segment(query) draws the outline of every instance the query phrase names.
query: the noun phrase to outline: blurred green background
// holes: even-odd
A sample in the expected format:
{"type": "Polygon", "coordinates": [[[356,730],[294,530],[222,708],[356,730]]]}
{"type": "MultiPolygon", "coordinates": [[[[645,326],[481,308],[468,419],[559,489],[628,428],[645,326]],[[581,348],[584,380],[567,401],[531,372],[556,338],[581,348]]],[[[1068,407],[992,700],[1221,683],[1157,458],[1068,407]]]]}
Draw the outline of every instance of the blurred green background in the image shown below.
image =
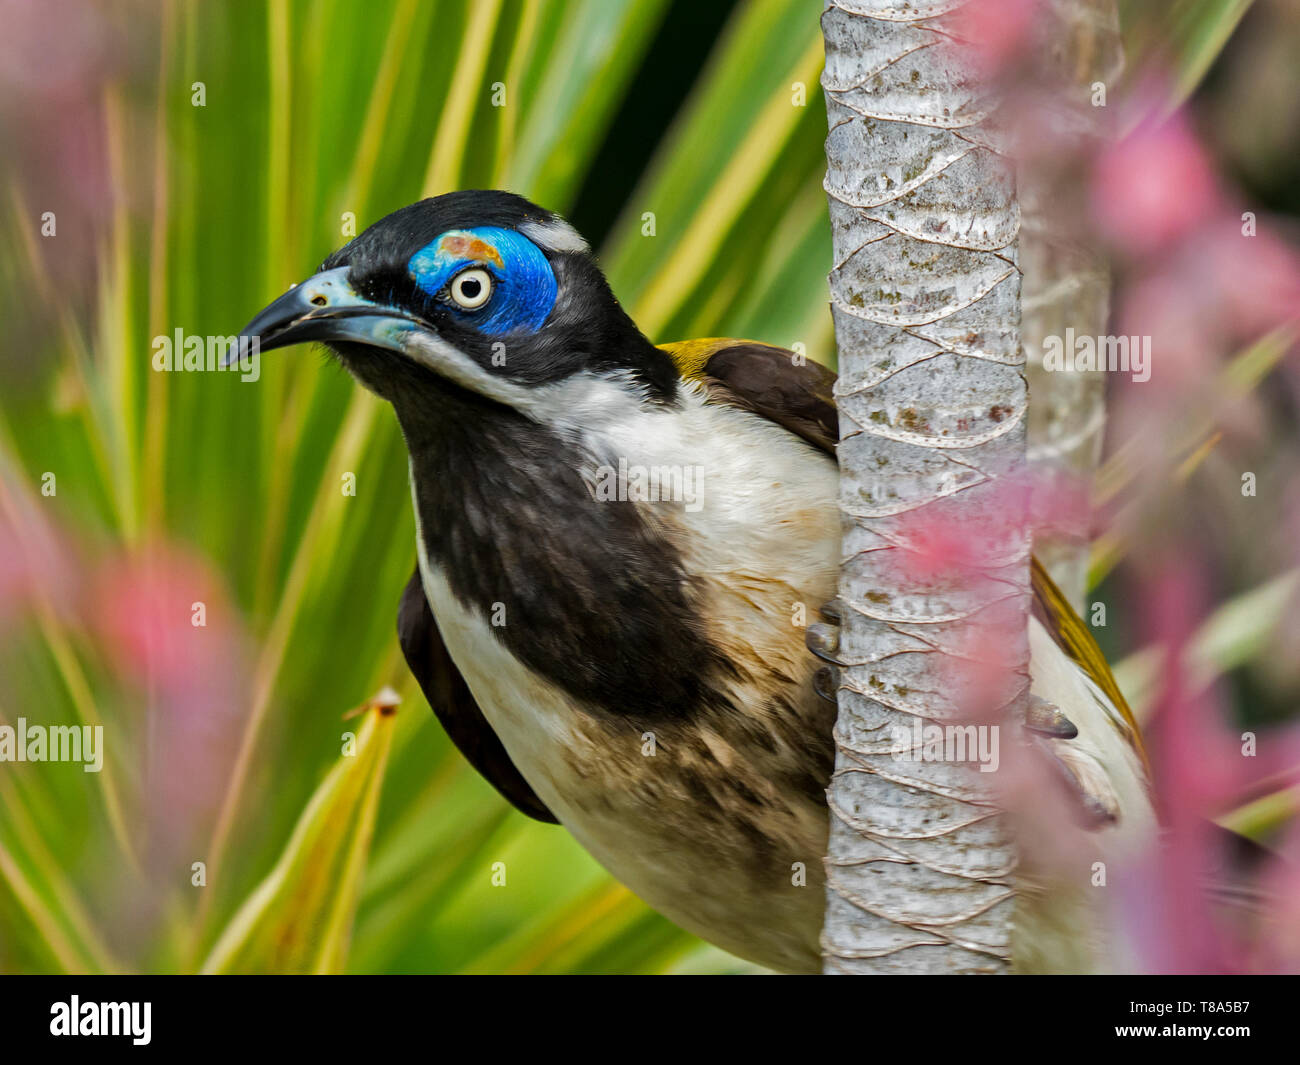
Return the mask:
{"type": "MultiPolygon", "coordinates": [[[[457,187],[506,187],[569,216],[595,247],[617,294],[652,340],[735,334],[793,347],[834,365],[825,283],[830,243],[825,201],[819,5],[800,0],[702,3],[697,0],[282,0],[92,4],[0,4],[4,184],[0,223],[4,348],[0,356],[0,723],[103,723],[108,750],[102,774],[59,763],[0,765],[0,971],[308,970],[374,972],[707,972],[751,969],[675,928],[610,879],[564,831],[517,815],[457,756],[399,661],[393,613],[414,558],[404,450],[392,414],[318,354],[298,350],[267,356],[256,384],[227,373],[152,373],[153,337],[230,334],[355,232],[398,206],[457,187]],[[405,699],[398,712],[343,717],[388,684],[405,699]]],[[[1211,67],[1248,4],[1128,4],[1131,61],[1169,48],[1190,92],[1211,67]]],[[[1276,209],[1294,211],[1297,183],[1254,163],[1276,145],[1242,145],[1227,164],[1276,209]]]]}

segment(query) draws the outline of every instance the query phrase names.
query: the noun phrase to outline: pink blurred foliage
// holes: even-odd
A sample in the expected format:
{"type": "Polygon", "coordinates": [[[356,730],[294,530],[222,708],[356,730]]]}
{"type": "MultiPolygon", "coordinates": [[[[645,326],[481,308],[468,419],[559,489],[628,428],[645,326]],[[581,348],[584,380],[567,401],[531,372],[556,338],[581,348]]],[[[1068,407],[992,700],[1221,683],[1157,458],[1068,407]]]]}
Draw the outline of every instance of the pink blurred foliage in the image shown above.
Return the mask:
{"type": "Polygon", "coordinates": [[[1092,199],[1096,220],[1127,271],[1139,284],[1126,284],[1119,316],[1123,332],[1158,336],[1164,363],[1172,362],[1175,375],[1203,370],[1202,353],[1239,345],[1300,316],[1300,254],[1282,238],[1271,218],[1253,211],[1253,233],[1245,208],[1221,183],[1185,109],[1164,118],[1153,117],[1155,101],[1139,96],[1134,106],[1147,109],[1131,133],[1104,152],[1093,173],[1092,199]],[[1177,364],[1185,359],[1191,364],[1181,372],[1177,364]]]}
{"type": "Polygon", "coordinates": [[[1089,540],[1095,531],[1091,485],[1088,480],[1072,470],[1058,466],[1049,467],[1042,463],[1032,469],[1030,499],[1030,523],[1035,539],[1046,537],[1065,537],[1089,540]]]}
{"type": "Polygon", "coordinates": [[[85,0],[0,0],[0,84],[4,89],[3,99],[13,105],[8,132],[22,147],[10,146],[15,161],[35,171],[31,189],[42,198],[40,210],[78,208],[94,214],[105,210],[107,190],[102,108],[102,89],[115,73],[121,73],[124,57],[121,41],[115,40],[102,8],[85,0]]]}
{"type": "Polygon", "coordinates": [[[1222,906],[1209,884],[1223,884],[1231,864],[1224,835],[1211,822],[1246,801],[1296,780],[1300,769],[1300,726],[1261,731],[1255,756],[1245,755],[1240,730],[1232,728],[1215,689],[1196,686],[1184,659],[1192,634],[1208,613],[1208,582],[1214,564],[1185,518],[1176,518],[1169,508],[1185,501],[1172,476],[1172,465],[1213,426],[1236,438],[1260,436],[1256,397],[1231,395],[1222,372],[1229,357],[1300,314],[1300,257],[1267,216],[1256,216],[1253,235],[1230,187],[1217,173],[1187,111],[1161,114],[1159,87],[1151,83],[1134,93],[1126,110],[1131,132],[1104,151],[1093,168],[1089,198],[1097,229],[1108,242],[1120,275],[1113,328],[1117,335],[1152,337],[1153,370],[1150,382],[1117,381],[1110,398],[1110,436],[1129,445],[1127,452],[1140,466],[1125,535],[1136,580],[1130,598],[1142,607],[1141,643],[1162,648],[1158,695],[1146,731],[1163,842],[1124,876],[1122,915],[1142,972],[1181,973],[1294,971],[1300,964],[1300,926],[1293,896],[1267,894],[1270,886],[1295,887],[1297,853],[1230,878],[1266,899],[1256,909],[1222,906]]]}
{"type": "Polygon", "coordinates": [[[8,483],[0,482],[0,591],[0,634],[34,609],[47,607],[57,615],[68,616],[76,596],[76,586],[72,576],[78,564],[75,546],[56,525],[48,520],[34,499],[12,489],[8,483]]]}
{"type": "MultiPolygon", "coordinates": [[[[156,540],[133,551],[78,541],[44,513],[36,498],[6,489],[0,514],[0,627],[30,625],[40,611],[73,633],[86,658],[98,709],[130,738],[128,766],[138,780],[139,812],[151,859],[166,864],[211,818],[226,780],[248,702],[245,634],[240,619],[213,568],[204,560],[178,545],[156,540]],[[196,603],[205,609],[204,625],[194,625],[196,603]]],[[[6,697],[21,706],[24,695],[15,691],[6,697]]]]}
{"type": "Polygon", "coordinates": [[[1158,262],[1147,262],[1125,287],[1116,317],[1120,335],[1153,336],[1154,379],[1158,373],[1169,391],[1182,392],[1206,380],[1225,356],[1300,316],[1300,256],[1274,233],[1262,228],[1255,237],[1244,236],[1238,215],[1231,212],[1204,222],[1181,247],[1173,248],[1158,262]]]}
{"type": "Polygon", "coordinates": [[[1092,210],[1104,236],[1127,255],[1136,259],[1165,251],[1222,210],[1225,198],[1207,154],[1202,147],[1184,111],[1160,118],[1154,101],[1138,98],[1137,106],[1143,108],[1143,116],[1125,137],[1106,146],[1095,163],[1092,187],[1092,210]]]}
{"type": "Polygon", "coordinates": [[[975,533],[971,509],[965,500],[945,499],[900,516],[893,529],[898,546],[890,554],[891,568],[898,586],[922,588],[951,585],[973,579],[983,571],[990,560],[990,545],[975,533]]]}
{"type": "Polygon", "coordinates": [[[0,78],[15,91],[39,96],[53,106],[61,106],[81,96],[86,80],[109,63],[107,34],[101,10],[86,0],[0,0],[0,21],[6,29],[0,37],[0,78]]]}
{"type": "Polygon", "coordinates": [[[890,556],[891,572],[900,584],[911,586],[959,585],[1012,561],[1031,540],[1050,533],[1086,537],[1091,533],[1092,511],[1090,485],[1082,478],[1067,469],[1025,466],[973,491],[966,491],[900,515],[896,520],[892,537],[895,543],[890,556]]]}
{"type": "Polygon", "coordinates": [[[1203,242],[1189,258],[1188,272],[1197,267],[1198,291],[1215,298],[1212,307],[1220,312],[1228,338],[1235,344],[1241,344],[1262,333],[1300,318],[1300,253],[1282,239],[1269,215],[1255,213],[1256,234],[1248,237],[1244,232],[1243,213],[1234,208],[1207,224],[1200,233],[1203,242]]]}
{"type": "Polygon", "coordinates": [[[995,482],[901,515],[893,531],[885,565],[892,583],[949,597],[956,610],[971,595],[979,610],[953,629],[943,625],[933,638],[947,651],[940,664],[940,685],[963,723],[996,723],[1002,731],[999,769],[993,782],[1001,803],[1016,819],[1018,833],[1038,872],[1077,876],[1083,860],[1093,853],[1081,808],[1045,745],[1030,740],[1006,720],[1007,708],[1030,683],[1018,659],[1028,648],[1016,635],[1026,603],[1010,593],[1005,567],[1018,565],[1030,536],[1049,529],[1087,536],[1089,520],[1089,494],[1083,481],[1069,472],[1027,469],[1001,477],[995,482]]]}
{"type": "Polygon", "coordinates": [[[892,526],[889,565],[893,576],[901,586],[961,586],[1010,561],[1026,547],[1032,483],[1028,473],[1022,470],[898,515],[892,526]]]}
{"type": "Polygon", "coordinates": [[[1034,23],[1039,16],[1043,0],[974,0],[950,16],[945,28],[973,46],[979,75],[985,80],[1004,71],[1025,55],[1034,23]]]}
{"type": "Polygon", "coordinates": [[[1140,457],[1139,475],[1150,488],[1169,478],[1170,443],[1185,438],[1189,411],[1234,437],[1256,437],[1261,420],[1256,396],[1237,397],[1223,387],[1222,374],[1229,359],[1271,331],[1300,320],[1300,255],[1274,218],[1260,212],[1248,212],[1216,170],[1186,108],[1165,116],[1160,109],[1164,92],[1155,80],[1136,90],[1124,110],[1132,131],[1103,152],[1093,168],[1089,195],[1093,219],[1112,252],[1120,279],[1112,329],[1120,336],[1152,338],[1151,381],[1116,380],[1110,401],[1111,438],[1139,443],[1130,453],[1140,457]]]}
{"type": "MultiPolygon", "coordinates": [[[[1188,676],[1183,656],[1191,636],[1207,614],[1206,560],[1168,541],[1154,550],[1148,545],[1150,577],[1142,580],[1142,643],[1165,648],[1158,701],[1147,730],[1162,842],[1119,876],[1125,932],[1141,970],[1164,973],[1277,972],[1300,968],[1300,908],[1291,892],[1300,886],[1295,863],[1300,862],[1300,831],[1293,837],[1291,854],[1247,875],[1247,893],[1259,892],[1269,899],[1258,912],[1222,909],[1210,884],[1224,885],[1229,864],[1224,835],[1211,822],[1247,801],[1300,779],[1300,725],[1261,731],[1254,754],[1244,755],[1242,735],[1230,728],[1213,688],[1196,687],[1188,676]]],[[[1090,510],[1084,484],[1068,473],[1012,476],[962,501],[960,496],[904,514],[897,522],[885,556],[891,577],[909,587],[960,590],[989,579],[1013,529],[990,514],[1015,515],[1035,528],[1086,530],[1090,510]]],[[[1016,820],[1018,834],[1038,873],[1076,878],[1095,850],[1079,807],[1043,745],[1004,743],[997,783],[1000,800],[1016,820]]],[[[1017,605],[1008,599],[982,609],[978,624],[941,638],[951,654],[942,683],[967,710],[962,720],[985,721],[997,717],[1024,683],[1008,656],[1014,651],[998,612],[1017,605]]]]}
{"type": "Polygon", "coordinates": [[[122,687],[146,706],[143,767],[149,811],[154,828],[153,847],[163,861],[214,813],[236,749],[243,715],[247,706],[245,640],[239,620],[210,564],[176,545],[156,541],[136,551],[102,560],[89,585],[89,607],[96,631],[122,687]]]}
{"type": "Polygon", "coordinates": [[[113,655],[113,663],[122,679],[165,693],[187,688],[194,679],[194,670],[230,657],[233,622],[223,592],[212,571],[204,562],[172,545],[159,543],[106,561],[95,572],[93,596],[98,630],[113,655]],[[191,623],[191,604],[203,604],[208,633],[191,623]]]}
{"type": "Polygon", "coordinates": [[[1268,896],[1268,888],[1293,882],[1298,853],[1276,859],[1251,874],[1231,873],[1226,836],[1211,821],[1251,797],[1300,778],[1300,726],[1291,725],[1258,735],[1256,755],[1245,754],[1244,737],[1230,729],[1212,689],[1197,689],[1188,678],[1184,658],[1191,636],[1205,611],[1204,568],[1185,547],[1169,550],[1143,582],[1144,634],[1163,649],[1158,699],[1146,731],[1158,814],[1163,828],[1161,844],[1124,877],[1124,916],[1143,971],[1162,973],[1213,973],[1259,971],[1295,971],[1300,965],[1300,953],[1280,953],[1279,927],[1294,941],[1300,934],[1294,900],[1268,896]],[[1214,886],[1243,878],[1266,899],[1258,911],[1228,910],[1216,905],[1214,886]]]}
{"type": "MultiPolygon", "coordinates": [[[[1248,758],[1215,689],[1195,686],[1183,658],[1191,634],[1207,614],[1209,561],[1191,548],[1199,534],[1171,512],[1172,471],[1207,426],[1258,443],[1262,432],[1256,396],[1233,396],[1222,380],[1227,360],[1264,335],[1300,319],[1300,254],[1279,221],[1244,204],[1217,168],[1188,107],[1167,113],[1170,79],[1150,70],[1117,109],[1124,136],[1099,145],[1086,134],[1090,119],[1074,87],[1050,84],[1022,58],[1043,8],[1034,0],[970,5],[948,28],[977,44],[982,77],[997,77],[1004,90],[1002,117],[1018,165],[1051,194],[1056,221],[1085,246],[1109,251],[1117,277],[1111,327],[1117,336],[1152,337],[1152,378],[1147,382],[1116,379],[1109,401],[1110,439],[1132,444],[1139,477],[1129,491],[1125,535],[1138,577],[1135,600],[1145,606],[1140,643],[1164,649],[1159,694],[1148,730],[1156,803],[1164,828],[1163,842],[1123,876],[1121,914],[1141,970],[1166,973],[1296,971],[1300,966],[1300,824],[1286,840],[1285,856],[1247,874],[1246,893],[1259,892],[1266,901],[1254,910],[1225,909],[1206,886],[1223,880],[1229,863],[1224,835],[1211,822],[1246,801],[1300,779],[1300,726],[1260,731],[1257,752],[1248,758]],[[1141,532],[1158,515],[1160,539],[1141,532]]],[[[1090,486],[1060,471],[1005,480],[993,490],[966,494],[900,517],[883,556],[891,579],[905,586],[939,590],[986,579],[1012,540],[989,521],[985,505],[1022,516],[1037,533],[1086,537],[1094,530],[1090,486]]],[[[1006,808],[1019,817],[1018,831],[1039,863],[1065,872],[1091,850],[1071,799],[1048,761],[1029,746],[1030,757],[1007,758],[998,781],[1006,808]]],[[[968,635],[947,683],[967,686],[977,705],[994,709],[1006,695],[1006,647],[990,623],[968,635]]],[[[1109,113],[1098,111],[1095,124],[1103,129],[1109,113]]]]}
{"type": "MultiPolygon", "coordinates": [[[[58,293],[61,310],[92,304],[98,278],[98,259],[106,227],[112,223],[118,206],[137,212],[151,199],[144,168],[122,166],[120,175],[111,174],[110,159],[130,160],[148,149],[152,129],[133,90],[152,69],[163,7],[145,0],[122,0],[111,5],[90,0],[0,0],[0,144],[15,205],[21,204],[35,226],[43,226],[46,212],[54,214],[58,240],[43,240],[40,269],[49,273],[50,290],[58,293]]],[[[55,310],[27,300],[15,305],[25,313],[12,315],[6,325],[13,342],[0,349],[0,364],[18,374],[30,372],[35,363],[12,353],[48,344],[48,323],[55,310]]]]}

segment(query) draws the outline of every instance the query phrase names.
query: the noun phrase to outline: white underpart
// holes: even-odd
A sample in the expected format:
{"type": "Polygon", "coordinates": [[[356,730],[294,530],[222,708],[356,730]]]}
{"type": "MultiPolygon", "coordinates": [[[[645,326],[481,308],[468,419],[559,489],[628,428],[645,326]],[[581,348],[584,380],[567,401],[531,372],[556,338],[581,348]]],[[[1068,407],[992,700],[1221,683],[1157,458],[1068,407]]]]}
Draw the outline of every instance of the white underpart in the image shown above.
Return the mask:
{"type": "Polygon", "coordinates": [[[1031,691],[1063,711],[1080,731],[1075,739],[1054,743],[1054,748],[1085,780],[1090,792],[1119,814],[1119,824],[1101,834],[1111,861],[1129,859],[1152,842],[1156,821],[1140,760],[1124,733],[1125,727],[1115,707],[1087,673],[1062,651],[1037,619],[1030,617],[1031,691]]]}
{"type": "MultiPolygon", "coordinates": [[[[808,698],[814,661],[802,647],[802,632],[791,623],[794,600],[801,599],[810,615],[834,595],[839,547],[836,468],[823,454],[776,426],[736,409],[705,405],[702,392],[690,387],[675,410],[645,406],[626,384],[586,377],[564,387],[537,390],[528,412],[584,446],[593,466],[625,459],[630,465],[703,467],[703,507],[693,511],[680,502],[641,503],[613,501],[599,505],[644,507],[651,521],[659,513],[672,525],[687,569],[704,585],[710,619],[723,637],[778,660],[793,674],[809,671],[808,698]]],[[[639,729],[630,729],[625,740],[595,737],[574,700],[558,686],[526,670],[507,649],[482,613],[455,600],[445,574],[429,560],[418,536],[422,584],[443,639],[475,698],[512,760],[541,799],[592,855],[643,899],[681,925],[729,949],[783,967],[795,967],[797,954],[788,942],[756,947],[765,926],[775,924],[774,939],[790,940],[797,922],[783,915],[782,906],[820,907],[821,888],[792,889],[777,903],[756,893],[745,872],[717,861],[716,841],[679,839],[666,851],[662,823],[637,823],[618,797],[610,813],[583,795],[608,786],[609,743],[639,744],[639,729]],[[685,887],[701,879],[689,870],[701,870],[715,889],[705,893],[685,887]],[[588,769],[580,775],[569,770],[575,761],[588,769]]],[[[824,815],[809,805],[772,831],[807,843],[795,855],[815,870],[820,865],[825,835],[824,815]]],[[[719,734],[711,742],[722,765],[746,754],[719,734]]],[[[736,706],[758,706],[756,694],[739,682],[730,694],[736,706]]],[[[672,752],[664,750],[658,759],[636,757],[636,769],[653,775],[672,752]]]]}

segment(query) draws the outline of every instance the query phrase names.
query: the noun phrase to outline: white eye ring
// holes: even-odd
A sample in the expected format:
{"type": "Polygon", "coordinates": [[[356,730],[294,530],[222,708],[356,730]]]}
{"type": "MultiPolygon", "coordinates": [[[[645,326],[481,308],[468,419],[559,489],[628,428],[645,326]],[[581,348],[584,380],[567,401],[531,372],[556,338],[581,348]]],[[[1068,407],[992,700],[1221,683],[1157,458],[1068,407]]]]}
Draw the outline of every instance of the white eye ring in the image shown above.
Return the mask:
{"type": "Polygon", "coordinates": [[[462,309],[473,310],[482,307],[492,295],[493,280],[491,275],[487,270],[480,268],[471,268],[460,273],[450,282],[449,293],[452,301],[462,309]]]}

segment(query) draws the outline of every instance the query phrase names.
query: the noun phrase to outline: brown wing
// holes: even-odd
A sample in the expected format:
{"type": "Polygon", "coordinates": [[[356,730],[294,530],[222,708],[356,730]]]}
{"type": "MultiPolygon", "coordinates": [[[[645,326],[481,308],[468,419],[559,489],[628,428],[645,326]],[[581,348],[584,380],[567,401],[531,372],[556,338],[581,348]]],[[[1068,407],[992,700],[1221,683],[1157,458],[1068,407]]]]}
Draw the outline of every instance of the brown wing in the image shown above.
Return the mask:
{"type": "MultiPolygon", "coordinates": [[[[809,359],[797,366],[793,352],[747,340],[710,338],[664,345],[684,378],[703,382],[713,400],[739,406],[780,425],[833,456],[839,432],[834,397],[835,373],[809,359]]],[[[1033,611],[1063,652],[1083,669],[1116,708],[1125,736],[1147,764],[1138,726],[1096,642],[1036,558],[1032,564],[1033,611]]]]}
{"type": "Polygon", "coordinates": [[[425,596],[418,568],[404,590],[399,606],[397,622],[399,641],[407,663],[448,736],[473,767],[517,809],[542,822],[559,823],[557,819],[540,799],[514,765],[501,742],[483,715],[445,646],[425,596]]]}
{"type": "Polygon", "coordinates": [[[703,383],[714,401],[742,407],[778,424],[832,456],[840,435],[833,391],[836,374],[813,360],[799,359],[788,350],[752,341],[711,338],[665,345],[683,377],[703,383]]]}

